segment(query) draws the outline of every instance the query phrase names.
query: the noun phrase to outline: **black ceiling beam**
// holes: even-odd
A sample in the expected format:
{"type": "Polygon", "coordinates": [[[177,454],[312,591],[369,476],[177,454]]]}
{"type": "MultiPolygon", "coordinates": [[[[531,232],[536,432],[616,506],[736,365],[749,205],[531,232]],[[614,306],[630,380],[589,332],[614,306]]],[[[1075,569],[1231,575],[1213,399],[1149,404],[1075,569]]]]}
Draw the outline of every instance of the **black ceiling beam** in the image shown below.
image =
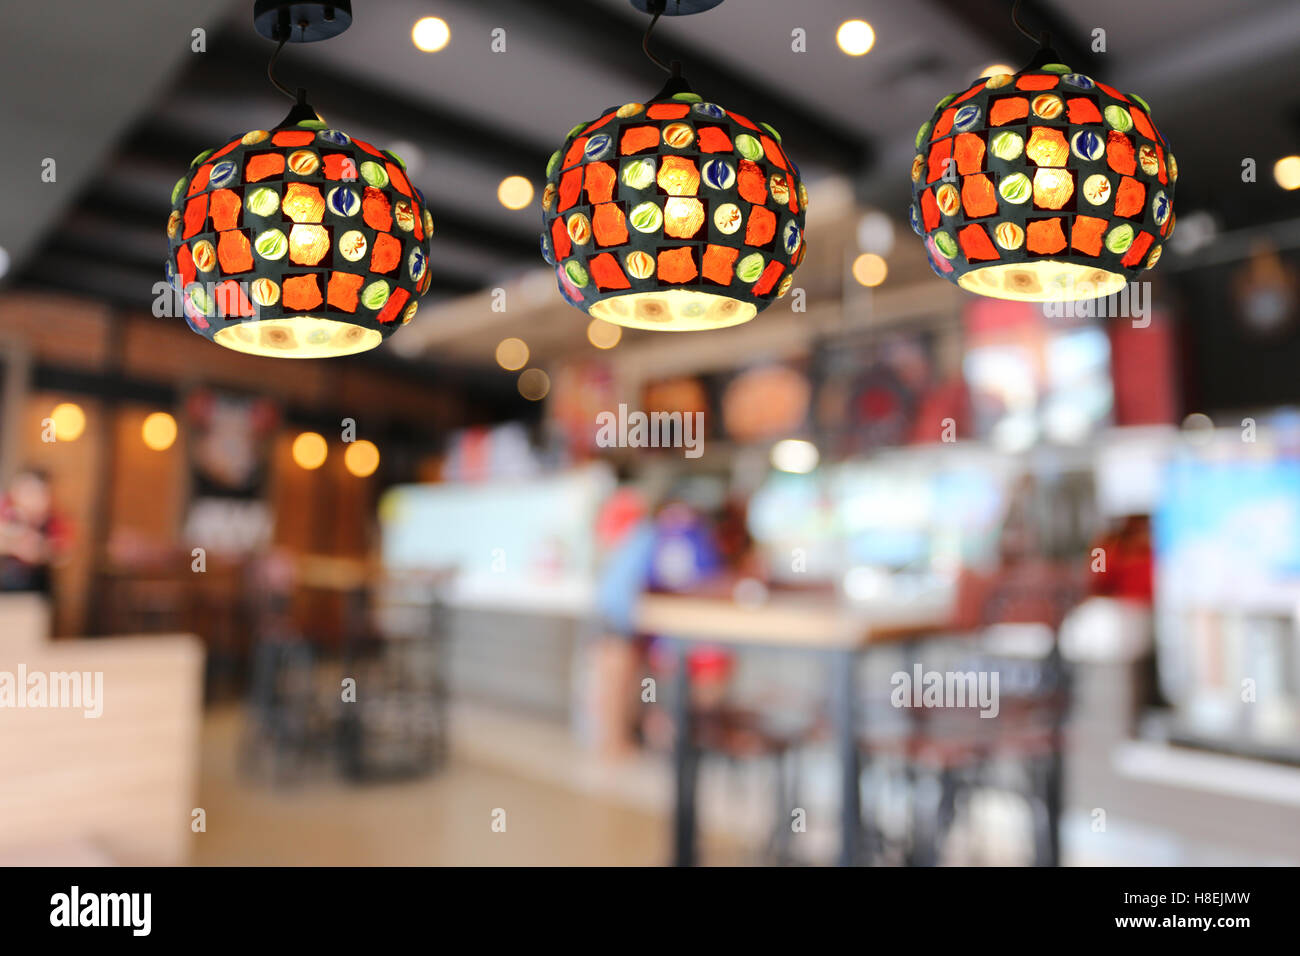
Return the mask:
{"type": "MultiPolygon", "coordinates": [[[[455,143],[455,151],[508,171],[522,174],[542,168],[554,146],[539,142],[530,143],[503,127],[483,122],[464,112],[454,112],[405,92],[376,84],[367,78],[333,68],[322,73],[289,44],[276,64],[282,80],[288,78],[308,89],[310,101],[327,119],[334,115],[354,117],[383,128],[403,131],[403,137],[416,141],[455,143]]],[[[258,99],[268,104],[268,122],[278,122],[291,104],[267,83],[266,64],[275,46],[241,29],[224,31],[203,56],[192,58],[194,62],[180,77],[177,86],[187,96],[201,97],[206,89],[218,89],[248,98],[250,118],[257,114],[258,99]]],[[[235,135],[240,131],[232,130],[220,135],[235,135]]]]}
{"type": "MultiPolygon", "coordinates": [[[[661,59],[682,61],[683,73],[697,92],[757,121],[768,122],[781,133],[796,162],[817,163],[839,172],[856,174],[871,161],[875,151],[871,143],[832,120],[818,116],[807,101],[791,96],[783,87],[762,78],[773,74],[759,70],[756,76],[735,72],[717,59],[677,43],[661,32],[652,37],[652,48],[661,59]]],[[[607,70],[644,82],[647,97],[654,94],[667,77],[641,53],[642,36],[650,18],[631,20],[596,0],[568,0],[562,5],[525,0],[498,0],[504,24],[515,23],[533,37],[550,36],[558,50],[569,50],[607,70]]],[[[707,16],[685,21],[698,26],[699,46],[726,43],[726,37],[710,28],[707,16]]],[[[591,99],[590,114],[613,104],[601,101],[598,88],[583,93],[591,99]]],[[[555,147],[568,130],[556,130],[555,147]]]]}
{"type": "MultiPolygon", "coordinates": [[[[1012,20],[1013,0],[929,0],[945,17],[957,22],[966,30],[979,37],[1016,69],[1028,62],[1037,48],[1017,29],[1012,20]]],[[[1091,51],[1090,45],[1077,39],[1076,27],[1043,0],[1023,0],[1019,15],[1020,22],[1037,37],[1046,30],[1051,36],[1051,44],[1064,63],[1076,71],[1092,75],[1101,64],[1100,58],[1091,51]]]]}

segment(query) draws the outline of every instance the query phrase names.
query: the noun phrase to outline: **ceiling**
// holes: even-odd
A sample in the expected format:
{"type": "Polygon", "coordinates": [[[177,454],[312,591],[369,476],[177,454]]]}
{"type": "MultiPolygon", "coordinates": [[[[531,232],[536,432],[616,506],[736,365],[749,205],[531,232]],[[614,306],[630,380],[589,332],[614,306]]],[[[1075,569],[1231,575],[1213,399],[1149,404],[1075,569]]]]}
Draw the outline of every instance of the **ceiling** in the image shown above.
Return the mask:
{"type": "MultiPolygon", "coordinates": [[[[161,276],[170,190],[194,155],[237,134],[279,122],[290,103],[265,80],[271,44],[252,31],[251,0],[119,0],[112,4],[48,0],[5,6],[0,25],[0,87],[12,92],[0,101],[9,146],[0,155],[0,243],[12,260],[5,283],[60,288],[147,310],[161,276]],[[57,181],[43,184],[39,171],[46,156],[57,159],[57,181]],[[190,49],[195,28],[206,30],[205,52],[190,49]]],[[[309,88],[312,103],[331,124],[403,154],[435,217],[433,296],[486,314],[481,290],[507,286],[529,290],[528,301],[546,300],[537,282],[539,210],[507,211],[495,198],[503,176],[523,173],[540,188],[545,159],[574,124],[658,90],[664,76],[638,50],[646,19],[625,0],[355,0],[353,28],[333,41],[287,47],[276,70],[282,83],[309,88]],[[417,51],[409,39],[413,21],[428,14],[444,17],[453,31],[450,46],[433,54],[417,51]],[[504,30],[505,51],[492,52],[493,30],[504,30]]],[[[809,212],[813,261],[818,218],[853,213],[854,200],[896,214],[906,208],[913,133],[943,94],[962,87],[991,62],[1023,63],[1033,48],[1009,23],[1010,0],[734,0],[698,17],[662,20],[651,45],[663,58],[679,58],[697,91],[777,127],[810,184],[841,178],[853,186],[840,209],[809,212]],[[834,45],[836,26],[854,16],[871,21],[878,40],[865,57],[845,57],[834,45]],[[805,31],[806,53],[791,48],[798,30],[805,31]]],[[[1300,217],[1300,194],[1279,191],[1267,171],[1276,157],[1300,150],[1300,4],[1293,0],[1024,0],[1022,19],[1035,31],[1048,28],[1062,57],[1075,68],[1144,95],[1180,161],[1179,212],[1210,210],[1226,228],[1300,217]],[[1258,160],[1260,182],[1243,185],[1239,171],[1244,157],[1258,160]],[[1091,34],[1106,29],[1107,51],[1092,53],[1091,34]]],[[[561,307],[546,311],[567,330],[555,347],[582,346],[584,322],[561,307]]],[[[492,327],[517,335],[540,319],[522,309],[492,327]]],[[[461,323],[475,345],[460,356],[490,363],[468,323],[461,323]]],[[[397,347],[405,332],[383,348],[395,357],[419,358],[418,349],[397,347]]],[[[429,335],[409,342],[454,347],[455,335],[429,335]]]]}

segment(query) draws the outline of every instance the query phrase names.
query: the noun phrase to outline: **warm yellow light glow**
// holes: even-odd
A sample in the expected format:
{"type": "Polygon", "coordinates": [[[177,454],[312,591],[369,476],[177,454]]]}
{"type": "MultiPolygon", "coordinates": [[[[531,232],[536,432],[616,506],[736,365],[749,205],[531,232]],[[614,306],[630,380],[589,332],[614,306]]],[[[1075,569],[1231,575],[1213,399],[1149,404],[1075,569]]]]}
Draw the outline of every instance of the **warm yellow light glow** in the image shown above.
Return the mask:
{"type": "Polygon", "coordinates": [[[509,371],[514,371],[522,368],[527,364],[530,354],[527,344],[521,339],[514,337],[503,339],[497,346],[495,356],[500,367],[509,371]]]}
{"type": "Polygon", "coordinates": [[[807,474],[817,467],[820,457],[818,450],[815,445],[808,441],[796,439],[788,439],[777,442],[771,449],[770,458],[772,466],[778,470],[790,473],[807,474]]]}
{"type": "Polygon", "coordinates": [[[498,188],[498,198],[501,204],[510,210],[520,210],[525,208],[531,203],[534,193],[534,188],[531,182],[527,178],[517,175],[512,175],[503,179],[498,188]]]}
{"type": "Polygon", "coordinates": [[[520,375],[517,384],[520,394],[525,398],[532,401],[538,401],[542,399],[548,394],[550,386],[550,379],[546,372],[537,368],[529,368],[520,375]]]}
{"type": "Polygon", "coordinates": [[[303,432],[298,435],[293,442],[291,452],[294,462],[300,467],[306,470],[313,470],[318,468],[325,462],[328,451],[326,441],[320,434],[313,432],[303,432]]]}
{"type": "Polygon", "coordinates": [[[1300,155],[1290,155],[1278,160],[1274,167],[1274,177],[1279,186],[1288,191],[1300,189],[1300,155]]]}
{"type": "Polygon", "coordinates": [[[230,325],[217,331],[214,337],[216,343],[230,349],[256,355],[293,358],[318,358],[348,355],[372,349],[380,344],[383,338],[379,331],[327,318],[311,316],[296,316],[290,318],[274,319],[230,325]]]}
{"type": "Polygon", "coordinates": [[[162,451],[171,447],[174,443],[177,436],[177,424],[175,418],[167,412],[155,412],[148,415],[143,422],[141,432],[144,443],[151,450],[162,451]]]}
{"type": "Polygon", "coordinates": [[[874,30],[865,20],[853,19],[844,22],[839,26],[836,37],[837,44],[844,53],[853,56],[860,56],[865,54],[873,47],[875,40],[874,30]]]}
{"type": "Polygon", "coordinates": [[[754,305],[725,296],[691,290],[668,290],[663,292],[649,292],[620,295],[594,303],[589,310],[590,315],[610,323],[626,327],[666,331],[695,331],[725,328],[748,322],[758,313],[754,305]]]}
{"type": "Polygon", "coordinates": [[[54,407],[49,416],[53,423],[54,433],[57,440],[66,442],[75,441],[84,432],[86,421],[84,412],[80,406],[74,403],[60,403],[54,407]]]}
{"type": "Polygon", "coordinates": [[[587,338],[592,345],[600,349],[612,349],[621,341],[622,329],[617,325],[612,324],[600,319],[592,319],[587,328],[587,338]]]}
{"type": "Polygon", "coordinates": [[[888,273],[887,263],[883,257],[873,253],[865,253],[858,256],[855,260],[852,267],[853,276],[862,286],[875,287],[883,283],[888,273]]]}
{"type": "Polygon", "coordinates": [[[958,284],[966,290],[987,296],[1020,301],[1072,301],[1109,296],[1125,286],[1128,280],[1125,275],[1101,269],[1094,266],[1048,260],[990,265],[967,273],[958,279],[958,284]]]}
{"type": "Polygon", "coordinates": [[[372,475],[378,468],[380,457],[377,445],[367,440],[357,440],[347,444],[344,456],[344,463],[346,468],[352,475],[363,478],[372,475]]]}
{"type": "Polygon", "coordinates": [[[443,49],[448,45],[451,35],[450,28],[446,21],[438,17],[429,16],[418,19],[412,29],[412,41],[419,50],[426,52],[435,52],[443,49]]]}
{"type": "Polygon", "coordinates": [[[986,78],[997,75],[1012,75],[1017,71],[1012,67],[1002,63],[996,63],[988,66],[980,73],[980,76],[986,78]]]}

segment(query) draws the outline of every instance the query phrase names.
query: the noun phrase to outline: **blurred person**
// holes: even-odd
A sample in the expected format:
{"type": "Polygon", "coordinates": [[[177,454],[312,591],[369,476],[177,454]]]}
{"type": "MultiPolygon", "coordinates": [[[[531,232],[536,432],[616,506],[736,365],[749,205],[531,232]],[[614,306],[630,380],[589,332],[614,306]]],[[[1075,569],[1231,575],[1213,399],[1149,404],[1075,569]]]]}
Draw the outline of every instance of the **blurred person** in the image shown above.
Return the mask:
{"type": "Polygon", "coordinates": [[[52,592],[52,568],[64,555],[69,536],[69,526],[54,508],[53,493],[49,476],[41,469],[26,466],[17,473],[0,499],[0,591],[16,591],[35,592],[50,596],[52,592]]]}

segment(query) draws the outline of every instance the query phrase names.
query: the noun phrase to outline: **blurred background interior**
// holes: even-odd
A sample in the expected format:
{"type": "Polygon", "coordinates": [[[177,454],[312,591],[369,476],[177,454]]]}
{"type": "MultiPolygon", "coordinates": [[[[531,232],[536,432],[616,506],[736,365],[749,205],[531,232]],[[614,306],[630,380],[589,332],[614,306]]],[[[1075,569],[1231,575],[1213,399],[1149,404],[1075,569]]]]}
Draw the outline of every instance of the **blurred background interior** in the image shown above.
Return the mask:
{"type": "Polygon", "coordinates": [[[1050,317],[1040,306],[973,297],[934,277],[905,220],[915,130],[942,94],[1032,55],[1001,0],[738,2],[657,28],[657,49],[683,61],[696,89],[781,130],[808,183],[810,251],[789,295],[749,324],[723,331],[655,334],[592,322],[562,301],[537,249],[545,160],[574,122],[657,91],[663,77],[638,51],[645,19],[624,0],[403,0],[358,4],[355,26],[333,42],[286,48],[278,71],[336,125],[401,153],[433,212],[432,289],[414,322],[373,353],[295,363],[229,352],[150,312],[165,257],[171,185],[197,152],[283,115],[246,1],[8,4],[0,40],[6,146],[0,160],[0,670],[104,671],[105,713],[0,710],[0,861],[239,864],[1300,864],[1300,289],[1300,10],[1292,0],[1027,0],[1023,14],[1077,70],[1144,94],[1180,162],[1178,229],[1154,273],[1146,320],[1050,317]],[[1000,714],[893,707],[893,675],[915,669],[1000,674],[1000,714]],[[704,450],[597,447],[597,414],[619,407],[704,414],[704,450]],[[871,21],[876,42],[863,57],[840,52],[836,28],[855,16],[871,21]],[[57,181],[38,181],[42,158],[57,157],[57,181]],[[411,31],[424,16],[446,22],[420,38],[411,31]],[[1093,28],[1106,28],[1107,52],[1091,52],[1093,28]]]}

